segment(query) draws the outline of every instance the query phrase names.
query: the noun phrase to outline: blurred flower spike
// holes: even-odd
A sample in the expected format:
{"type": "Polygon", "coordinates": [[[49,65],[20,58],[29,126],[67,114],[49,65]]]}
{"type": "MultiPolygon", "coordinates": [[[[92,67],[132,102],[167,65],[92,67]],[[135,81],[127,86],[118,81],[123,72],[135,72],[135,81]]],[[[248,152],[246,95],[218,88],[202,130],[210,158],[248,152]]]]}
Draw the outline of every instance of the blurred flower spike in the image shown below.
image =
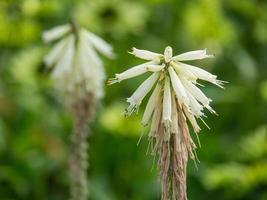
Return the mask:
{"type": "Polygon", "coordinates": [[[147,103],[142,120],[144,126],[150,124],[149,139],[149,146],[153,155],[159,154],[158,164],[162,186],[162,200],[171,199],[176,199],[183,200],[187,199],[186,188],[186,168],[189,155],[192,160],[197,160],[195,149],[197,148],[190,135],[186,120],[190,122],[196,134],[201,130],[196,119],[200,119],[205,123],[202,118],[205,116],[203,112],[204,108],[208,109],[211,113],[217,114],[210,105],[211,100],[196,86],[201,85],[196,81],[199,79],[212,83],[222,88],[224,81],[218,80],[216,76],[200,68],[187,64],[183,63],[184,61],[197,60],[214,57],[212,55],[208,55],[206,50],[199,50],[187,52],[173,57],[172,47],[167,46],[163,54],[133,48],[132,55],[148,61],[143,64],[137,65],[119,74],[116,74],[115,78],[108,80],[108,85],[113,84],[149,72],[153,72],[137,89],[130,98],[126,98],[129,105],[125,112],[126,116],[130,115],[138,110],[138,108],[147,94],[152,90],[153,91],[147,103]]]}
{"type": "Polygon", "coordinates": [[[78,27],[73,19],[70,24],[58,26],[50,30],[43,33],[43,38],[45,42],[52,42],[59,39],[60,40],[47,55],[44,60],[45,64],[49,67],[54,67],[52,71],[52,76],[55,80],[55,84],[58,89],[64,96],[67,107],[72,112],[74,119],[73,133],[71,136],[71,140],[69,160],[70,168],[70,192],[71,200],[85,200],[89,198],[87,171],[88,164],[87,143],[87,122],[93,120],[98,101],[103,95],[103,83],[105,78],[105,74],[103,64],[96,51],[110,58],[113,57],[112,47],[102,39],[96,35],[82,28],[78,27]]]}
{"type": "Polygon", "coordinates": [[[46,42],[51,42],[59,40],[44,59],[45,64],[50,68],[53,67],[52,76],[56,82],[56,86],[69,98],[83,98],[86,93],[90,92],[94,93],[95,97],[99,98],[103,96],[103,82],[105,78],[105,74],[102,62],[97,53],[97,51],[107,57],[112,58],[114,57],[112,47],[100,37],[88,31],[83,28],[79,28],[73,21],[72,23],[55,27],[43,33],[43,40],[46,42]]]}

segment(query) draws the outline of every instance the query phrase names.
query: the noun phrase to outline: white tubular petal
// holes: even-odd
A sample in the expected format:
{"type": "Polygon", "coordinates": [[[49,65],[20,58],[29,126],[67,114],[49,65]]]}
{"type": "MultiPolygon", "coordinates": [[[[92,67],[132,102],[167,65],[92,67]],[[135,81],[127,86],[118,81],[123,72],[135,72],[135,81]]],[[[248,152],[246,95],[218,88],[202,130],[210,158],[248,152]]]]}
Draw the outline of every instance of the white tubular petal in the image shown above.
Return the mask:
{"type": "Polygon", "coordinates": [[[115,84],[113,83],[121,82],[123,80],[135,77],[139,75],[143,74],[148,71],[147,68],[148,65],[153,64],[155,63],[153,61],[147,62],[146,62],[146,63],[135,66],[119,74],[117,74],[116,73],[115,78],[113,78],[108,80],[108,85],[115,84]]]}
{"type": "Polygon", "coordinates": [[[65,53],[63,55],[58,62],[54,69],[52,73],[52,76],[55,78],[57,78],[65,73],[70,73],[73,65],[74,56],[75,52],[75,41],[74,36],[70,36],[70,37],[67,42],[66,49],[65,53]]]}
{"type": "Polygon", "coordinates": [[[155,107],[155,110],[152,117],[150,131],[149,130],[149,135],[147,136],[152,137],[156,137],[156,133],[159,127],[161,117],[162,107],[162,103],[159,98],[157,104],[158,106],[155,107]]]}
{"type": "Polygon", "coordinates": [[[147,67],[147,71],[153,72],[157,72],[162,70],[165,66],[164,64],[160,65],[152,64],[148,65],[147,65],[146,69],[147,67]]]}
{"type": "Polygon", "coordinates": [[[172,120],[171,127],[171,133],[175,134],[179,134],[178,118],[178,115],[176,101],[175,95],[176,94],[172,93],[172,112],[171,116],[172,120]]]}
{"type": "Polygon", "coordinates": [[[169,67],[168,70],[170,75],[173,88],[177,97],[179,101],[179,103],[184,104],[188,106],[189,101],[184,87],[181,82],[179,78],[172,67],[169,67]]]}
{"type": "Polygon", "coordinates": [[[205,80],[212,80],[217,78],[218,77],[201,68],[187,64],[179,62],[178,61],[178,65],[182,66],[181,67],[186,69],[192,72],[196,76],[200,79],[205,80]]]}
{"type": "Polygon", "coordinates": [[[80,70],[81,73],[80,76],[83,76],[87,78],[88,80],[91,76],[92,79],[94,73],[92,68],[93,64],[89,58],[88,60],[88,56],[86,52],[86,44],[80,40],[78,44],[77,55],[77,65],[76,65],[80,70]]]}
{"type": "Polygon", "coordinates": [[[169,46],[168,45],[165,49],[164,54],[164,58],[166,62],[169,62],[171,60],[172,56],[172,48],[169,46]]]}
{"type": "Polygon", "coordinates": [[[157,84],[153,92],[148,101],[145,111],[143,115],[142,122],[141,122],[143,126],[146,126],[148,123],[156,106],[157,106],[156,104],[158,103],[161,91],[161,86],[158,84],[157,84]]]}
{"type": "Polygon", "coordinates": [[[190,106],[189,106],[193,114],[198,118],[204,115],[202,111],[203,111],[203,106],[199,104],[197,100],[188,92],[187,94],[189,99],[190,106]]]}
{"type": "Polygon", "coordinates": [[[217,81],[217,76],[210,73],[205,70],[195,66],[190,65],[183,63],[177,63],[180,65],[184,68],[190,71],[199,79],[204,80],[208,82],[212,83],[218,86],[219,87],[223,88],[223,83],[225,82],[218,80],[217,81]]]}
{"type": "Polygon", "coordinates": [[[188,79],[193,80],[197,80],[197,78],[194,73],[189,70],[188,69],[181,66],[180,63],[177,63],[173,61],[170,63],[171,65],[175,70],[178,74],[182,74],[183,75],[188,79]]]}
{"type": "Polygon", "coordinates": [[[157,80],[159,76],[159,73],[154,73],[142,83],[133,94],[131,97],[127,98],[127,102],[131,104],[130,105],[127,109],[125,114],[128,115],[129,115],[136,110],[141,103],[143,99],[152,88],[155,83],[157,80]]]}
{"type": "Polygon", "coordinates": [[[206,51],[206,49],[204,50],[197,50],[184,53],[173,57],[172,60],[177,61],[181,61],[196,60],[208,58],[211,58],[215,56],[211,55],[208,55],[206,51]]]}
{"type": "Polygon", "coordinates": [[[68,38],[65,38],[61,40],[56,44],[55,45],[49,53],[45,56],[44,61],[46,65],[46,66],[51,67],[59,60],[63,53],[64,53],[66,44],[68,40],[68,38]]]}
{"type": "Polygon", "coordinates": [[[190,92],[193,96],[195,98],[203,105],[205,106],[210,104],[209,103],[211,102],[211,99],[207,98],[203,92],[196,86],[190,81],[188,81],[184,79],[182,79],[182,81],[184,85],[188,92],[190,92]]]}
{"type": "Polygon", "coordinates": [[[216,115],[217,115],[216,111],[209,105],[205,105],[205,109],[206,108],[212,113],[216,115]]]}
{"type": "Polygon", "coordinates": [[[193,97],[197,100],[212,113],[215,114],[216,114],[216,113],[209,104],[212,100],[207,97],[206,96],[196,85],[191,82],[185,80],[184,82],[183,80],[183,82],[185,86],[188,91],[189,92],[191,93],[193,97]]]}
{"type": "Polygon", "coordinates": [[[171,99],[171,95],[170,82],[168,77],[166,75],[165,79],[164,88],[163,105],[163,112],[162,119],[163,123],[169,124],[171,121],[171,113],[172,109],[171,104],[172,106],[171,99]]]}
{"type": "Polygon", "coordinates": [[[194,116],[188,109],[184,107],[184,108],[183,110],[186,116],[189,120],[193,128],[196,135],[199,146],[200,148],[201,146],[201,144],[199,139],[198,134],[201,129],[198,124],[194,116]]]}
{"type": "Polygon", "coordinates": [[[81,51],[80,54],[82,57],[83,65],[79,66],[82,67],[82,70],[87,79],[88,80],[90,80],[90,84],[89,81],[88,82],[88,86],[89,88],[89,84],[91,88],[95,86],[91,85],[93,84],[97,86],[95,87],[102,88],[102,82],[105,78],[105,72],[104,74],[103,64],[101,60],[98,56],[94,49],[89,45],[91,44],[87,42],[87,39],[84,33],[84,31],[82,31],[80,38],[81,51]]]}
{"type": "Polygon", "coordinates": [[[102,61],[99,57],[97,53],[95,51],[90,45],[86,45],[86,51],[88,58],[89,59],[93,62],[96,67],[101,67],[103,66],[103,62],[102,61]]]}
{"type": "Polygon", "coordinates": [[[146,60],[153,60],[157,58],[163,56],[160,54],[156,53],[146,50],[136,49],[138,48],[133,47],[132,49],[132,53],[131,51],[130,53],[139,58],[146,60]]]}
{"type": "Polygon", "coordinates": [[[84,28],[83,31],[85,35],[86,39],[87,37],[87,42],[91,43],[99,52],[106,56],[110,58],[114,58],[113,50],[112,46],[108,44],[108,43],[98,36],[90,32],[85,30],[84,28]]]}
{"type": "Polygon", "coordinates": [[[68,25],[60,25],[62,26],[57,26],[47,31],[44,31],[42,35],[43,40],[46,42],[50,42],[58,39],[70,31],[70,26],[68,25]]]}
{"type": "Polygon", "coordinates": [[[197,123],[197,122],[193,114],[189,111],[187,110],[189,109],[185,108],[183,109],[186,116],[189,120],[193,128],[195,133],[197,133],[201,130],[198,124],[197,123]]]}
{"type": "Polygon", "coordinates": [[[86,47],[85,50],[87,54],[89,60],[90,58],[91,60],[95,65],[95,66],[100,67],[104,66],[103,65],[102,61],[101,60],[94,49],[93,48],[90,43],[86,42],[87,40],[86,32],[85,31],[81,31],[80,36],[80,40],[86,44],[85,47],[86,47]]]}

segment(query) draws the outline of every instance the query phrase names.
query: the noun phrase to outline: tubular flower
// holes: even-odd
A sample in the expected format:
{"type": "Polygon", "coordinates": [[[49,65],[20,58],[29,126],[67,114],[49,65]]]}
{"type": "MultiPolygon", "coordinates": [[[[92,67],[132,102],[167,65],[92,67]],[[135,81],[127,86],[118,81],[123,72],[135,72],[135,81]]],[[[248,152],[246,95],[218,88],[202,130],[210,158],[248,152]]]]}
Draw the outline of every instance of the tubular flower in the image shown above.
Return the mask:
{"type": "Polygon", "coordinates": [[[210,104],[211,100],[197,87],[199,79],[212,83],[223,88],[223,81],[218,80],[216,76],[200,68],[187,64],[183,63],[184,61],[204,59],[205,58],[212,58],[213,56],[207,54],[206,50],[202,50],[192,51],[175,56],[172,56],[172,47],[166,47],[164,53],[160,54],[144,50],[133,48],[132,54],[137,57],[148,61],[143,64],[137,65],[119,74],[116,74],[115,78],[109,79],[107,84],[112,84],[149,72],[153,72],[137,89],[134,93],[127,101],[130,105],[125,111],[125,115],[129,115],[136,111],[145,97],[152,89],[153,91],[146,106],[142,121],[143,126],[150,125],[150,130],[148,135],[149,139],[150,148],[153,155],[157,154],[159,157],[158,164],[162,186],[161,200],[174,199],[187,200],[186,187],[186,171],[188,156],[195,161],[197,159],[195,151],[197,147],[190,135],[187,123],[187,119],[190,122],[196,135],[200,131],[200,127],[197,122],[197,118],[201,119],[205,116],[203,111],[206,107],[210,112],[215,113],[210,104]]]}
{"type": "Polygon", "coordinates": [[[105,78],[105,73],[103,68],[103,64],[96,51],[110,58],[113,57],[112,47],[106,42],[98,36],[82,28],[78,30],[78,28],[68,24],[65,25],[57,26],[43,33],[43,40],[46,42],[51,42],[60,39],[46,56],[44,61],[47,67],[53,67],[52,76],[55,81],[56,86],[69,98],[73,101],[73,98],[82,98],[89,92],[94,93],[95,97],[99,98],[103,96],[103,82],[105,78]]]}

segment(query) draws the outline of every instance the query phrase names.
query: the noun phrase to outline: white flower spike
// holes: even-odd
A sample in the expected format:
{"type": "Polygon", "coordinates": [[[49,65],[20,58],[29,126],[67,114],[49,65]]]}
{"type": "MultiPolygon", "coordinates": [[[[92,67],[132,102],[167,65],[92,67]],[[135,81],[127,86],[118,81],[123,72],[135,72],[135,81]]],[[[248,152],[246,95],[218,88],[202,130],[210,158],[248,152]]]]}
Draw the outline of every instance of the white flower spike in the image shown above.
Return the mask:
{"type": "Polygon", "coordinates": [[[70,199],[77,199],[84,200],[88,199],[87,161],[87,123],[93,119],[97,104],[103,93],[103,82],[105,78],[105,74],[102,62],[96,51],[108,57],[113,57],[112,47],[102,39],[96,35],[82,28],[78,27],[73,19],[70,24],[58,26],[43,33],[43,40],[46,42],[51,42],[56,40],[60,40],[52,49],[44,59],[45,64],[50,68],[52,68],[52,77],[58,90],[62,93],[65,98],[65,103],[68,109],[73,115],[74,120],[73,133],[71,136],[71,140],[69,160],[70,178],[70,199]]]}
{"type": "Polygon", "coordinates": [[[212,58],[214,55],[208,55],[206,50],[202,50],[192,51],[175,56],[173,56],[172,48],[168,46],[165,49],[163,54],[155,53],[150,51],[133,48],[131,54],[148,62],[138,65],[116,75],[114,79],[109,79],[108,83],[109,85],[131,78],[138,76],[147,72],[152,72],[152,75],[140,85],[136,91],[127,101],[131,104],[126,110],[126,115],[132,114],[140,105],[142,101],[152,88],[156,85],[148,101],[142,120],[144,126],[150,124],[150,130],[148,136],[150,141],[153,145],[151,150],[153,155],[156,152],[159,156],[159,163],[160,175],[162,183],[162,200],[167,200],[170,195],[174,199],[187,200],[186,187],[186,165],[189,155],[192,159],[197,160],[195,152],[196,146],[191,138],[187,124],[188,119],[196,135],[201,130],[196,119],[203,121],[202,117],[205,116],[203,112],[204,108],[215,114],[217,113],[210,106],[211,99],[207,97],[197,86],[200,85],[197,81],[199,79],[212,83],[222,88],[224,81],[218,80],[216,76],[200,68],[187,64],[182,61],[196,60],[208,58],[212,58]]]}
{"type": "Polygon", "coordinates": [[[102,97],[103,93],[103,82],[105,78],[105,74],[102,62],[97,53],[96,50],[106,56],[111,58],[114,57],[112,47],[106,42],[98,36],[82,28],[74,30],[71,24],[64,25],[61,25],[44,32],[43,37],[44,41],[51,42],[60,39],[44,59],[45,64],[49,67],[53,67],[52,76],[54,78],[56,87],[64,94],[69,96],[65,99],[73,101],[87,95],[85,94],[89,92],[94,93],[96,98],[102,97]]]}

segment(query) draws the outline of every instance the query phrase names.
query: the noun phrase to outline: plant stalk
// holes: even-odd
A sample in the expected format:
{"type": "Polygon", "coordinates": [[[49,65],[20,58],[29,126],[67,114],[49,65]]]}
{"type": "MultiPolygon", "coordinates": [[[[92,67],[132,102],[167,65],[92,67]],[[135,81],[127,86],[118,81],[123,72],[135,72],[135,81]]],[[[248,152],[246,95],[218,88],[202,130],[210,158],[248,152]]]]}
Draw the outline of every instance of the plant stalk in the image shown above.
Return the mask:
{"type": "Polygon", "coordinates": [[[94,115],[95,105],[95,100],[93,94],[89,93],[86,98],[80,100],[73,104],[72,110],[74,115],[74,128],[73,132],[71,136],[69,168],[70,172],[70,200],[87,200],[89,196],[89,190],[88,177],[87,172],[89,164],[88,159],[88,144],[87,140],[88,136],[88,130],[87,123],[92,120],[94,115]]]}

